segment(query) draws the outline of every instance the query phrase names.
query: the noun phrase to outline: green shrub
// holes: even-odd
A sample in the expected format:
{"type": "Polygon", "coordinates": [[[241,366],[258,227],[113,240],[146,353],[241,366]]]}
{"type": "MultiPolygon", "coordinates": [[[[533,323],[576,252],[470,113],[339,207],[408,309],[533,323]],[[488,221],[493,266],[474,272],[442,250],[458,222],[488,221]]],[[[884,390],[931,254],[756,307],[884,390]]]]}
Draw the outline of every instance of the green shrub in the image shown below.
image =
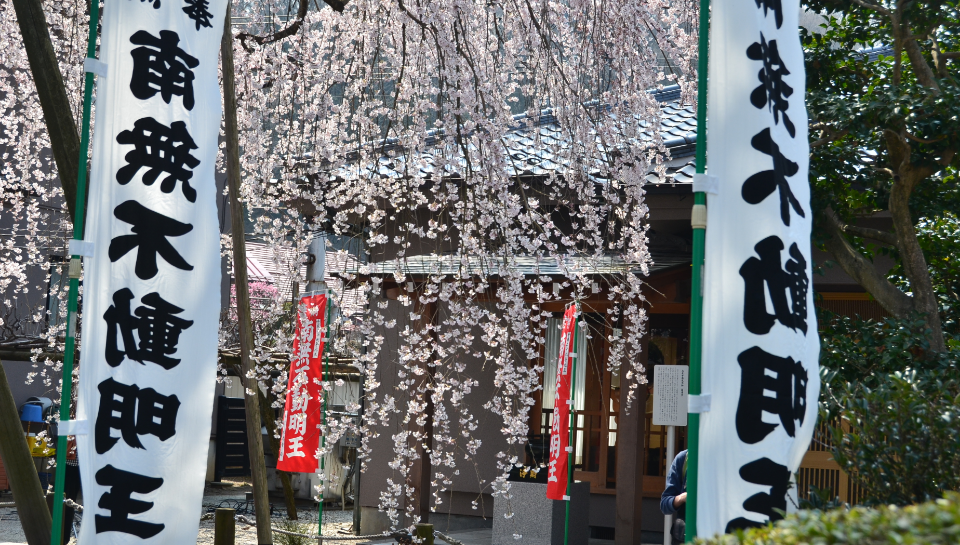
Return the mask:
{"type": "MultiPolygon", "coordinates": [[[[310,523],[306,521],[289,520],[284,519],[279,521],[274,522],[275,527],[290,532],[312,535],[316,533],[317,527],[316,523],[310,523]]],[[[311,545],[315,541],[301,536],[293,536],[277,532],[274,532],[274,539],[278,545],[311,545]]]]}
{"type": "Polygon", "coordinates": [[[849,425],[849,430],[833,427],[834,441],[833,456],[843,470],[850,474],[865,490],[867,503],[906,505],[941,497],[945,491],[960,491],[960,389],[954,370],[928,369],[909,369],[888,375],[887,380],[872,388],[844,386],[842,415],[849,425]]]}
{"type": "Polygon", "coordinates": [[[865,503],[906,505],[941,497],[944,492],[960,490],[960,374],[960,350],[937,354],[931,354],[920,316],[903,320],[888,318],[880,322],[825,315],[821,356],[822,374],[821,418],[838,423],[831,428],[833,457],[863,490],[865,503]]]}
{"type": "Polygon", "coordinates": [[[924,544],[938,545],[960,543],[960,494],[948,493],[945,498],[907,507],[885,506],[877,508],[861,507],[828,511],[801,511],[771,525],[707,539],[698,539],[694,542],[705,545],[816,545],[845,544],[868,545],[893,544],[901,545],[924,544]]]}

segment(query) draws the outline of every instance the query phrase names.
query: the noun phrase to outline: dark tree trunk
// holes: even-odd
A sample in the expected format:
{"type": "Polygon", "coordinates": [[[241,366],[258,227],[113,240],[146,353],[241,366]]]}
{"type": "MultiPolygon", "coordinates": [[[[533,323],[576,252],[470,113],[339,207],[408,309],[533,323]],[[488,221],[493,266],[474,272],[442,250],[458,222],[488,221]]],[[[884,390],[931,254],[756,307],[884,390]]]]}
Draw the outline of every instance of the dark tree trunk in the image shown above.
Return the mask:
{"type": "Polygon", "coordinates": [[[9,477],[19,518],[29,545],[49,545],[52,521],[36,469],[30,453],[17,411],[14,399],[1,362],[0,364],[0,456],[9,477]]]}
{"type": "Polygon", "coordinates": [[[50,36],[40,0],[13,0],[13,4],[46,124],[58,175],[62,185],[65,201],[71,217],[74,217],[80,154],[80,139],[50,36]]]}
{"type": "Polygon", "coordinates": [[[235,73],[233,54],[233,38],[230,12],[232,7],[228,4],[221,50],[222,60],[224,102],[226,171],[229,193],[235,279],[240,340],[241,380],[245,382],[245,388],[254,394],[244,394],[248,446],[252,477],[258,544],[264,545],[273,544],[261,429],[261,422],[257,378],[247,378],[252,370],[251,352],[254,346],[245,248],[244,227],[244,211],[240,196],[240,171],[235,73]]]}
{"type": "MultiPolygon", "coordinates": [[[[266,429],[271,448],[275,459],[279,459],[280,445],[279,439],[276,436],[276,416],[269,399],[260,392],[260,400],[261,418],[266,429]]],[[[277,475],[281,482],[283,489],[285,504],[287,515],[289,520],[297,520],[298,516],[294,494],[289,474],[283,471],[277,470],[277,475]]]]}

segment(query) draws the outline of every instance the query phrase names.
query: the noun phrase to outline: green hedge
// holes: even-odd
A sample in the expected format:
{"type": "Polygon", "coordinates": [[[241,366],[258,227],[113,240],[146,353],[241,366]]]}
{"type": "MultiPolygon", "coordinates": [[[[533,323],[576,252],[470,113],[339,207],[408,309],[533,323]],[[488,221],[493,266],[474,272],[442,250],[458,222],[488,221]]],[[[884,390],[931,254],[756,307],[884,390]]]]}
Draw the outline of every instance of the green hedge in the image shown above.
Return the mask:
{"type": "Polygon", "coordinates": [[[960,543],[960,493],[950,492],[942,499],[905,507],[887,506],[876,508],[861,507],[828,511],[803,510],[767,527],[738,532],[705,540],[700,538],[694,542],[705,545],[793,545],[808,544],[812,545],[843,544],[869,545],[890,544],[904,545],[923,544],[951,544],[960,543]]]}

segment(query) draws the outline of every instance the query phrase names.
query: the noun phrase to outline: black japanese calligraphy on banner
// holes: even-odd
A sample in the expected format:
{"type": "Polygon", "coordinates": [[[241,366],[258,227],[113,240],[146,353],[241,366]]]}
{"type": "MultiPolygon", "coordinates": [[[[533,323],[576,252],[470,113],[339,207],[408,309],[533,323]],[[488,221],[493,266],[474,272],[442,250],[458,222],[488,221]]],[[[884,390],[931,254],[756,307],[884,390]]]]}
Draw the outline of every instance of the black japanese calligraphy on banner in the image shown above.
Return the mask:
{"type": "Polygon", "coordinates": [[[174,267],[186,271],[192,271],[193,268],[170,243],[167,237],[180,237],[188,233],[193,229],[192,225],[183,223],[151,210],[136,201],[130,200],[118,205],[114,211],[115,218],[131,225],[132,234],[119,236],[111,240],[109,247],[109,257],[114,263],[136,249],[136,275],[143,280],[151,279],[158,274],[157,256],[174,267]]]}
{"type": "Polygon", "coordinates": [[[807,333],[807,300],[809,281],[807,264],[796,243],[792,244],[789,252],[790,256],[784,268],[781,264],[781,253],[784,248],[783,243],[778,236],[771,236],[757,243],[753,248],[759,257],[750,256],[738,271],[744,282],[743,323],[747,330],[755,334],[768,334],[776,322],[792,329],[807,333]],[[765,307],[768,300],[772,302],[774,314],[768,313],[765,307]]]}
{"type": "Polygon", "coordinates": [[[198,31],[203,27],[212,28],[212,22],[213,14],[209,11],[210,3],[208,0],[183,0],[186,7],[182,8],[183,12],[187,14],[189,18],[194,21],[198,31]]]}
{"type": "Polygon", "coordinates": [[[125,130],[118,134],[117,143],[135,145],[134,149],[126,154],[125,159],[128,164],[117,171],[116,178],[121,185],[128,184],[142,168],[148,168],[142,178],[143,183],[148,186],[153,184],[161,174],[167,174],[160,186],[161,192],[172,193],[177,182],[181,182],[183,196],[192,203],[196,201],[196,191],[189,182],[193,175],[192,169],[201,163],[190,152],[198,148],[182,121],[173,122],[169,127],[149,117],[137,119],[132,130],[125,130]]]}
{"type": "Polygon", "coordinates": [[[102,316],[107,325],[106,344],[104,358],[109,365],[116,367],[122,363],[125,357],[141,363],[147,361],[155,363],[166,369],[174,368],[182,360],[169,356],[176,353],[181,333],[194,323],[177,316],[184,310],[171,304],[154,292],[147,295],[141,299],[144,305],[139,306],[132,315],[130,310],[133,294],[129,289],[125,288],[114,293],[113,303],[102,316]],[[136,332],[138,340],[133,338],[136,332]]]}
{"type": "Polygon", "coordinates": [[[796,175],[799,170],[798,164],[788,159],[781,153],[780,148],[772,139],[769,128],[765,128],[751,138],[751,145],[754,149],[772,157],[772,168],[755,173],[745,180],[741,189],[743,200],[750,204],[760,204],[775,191],[778,191],[781,218],[785,226],[790,226],[791,210],[802,218],[806,217],[803,208],[793,193],[787,178],[796,175]]]}
{"type": "Polygon", "coordinates": [[[773,114],[774,123],[780,123],[781,119],[791,137],[795,137],[796,129],[786,113],[789,108],[788,98],[793,94],[793,89],[784,81],[784,77],[790,74],[779,54],[776,40],[772,40],[768,43],[761,32],[759,43],[755,42],[747,49],[747,58],[762,61],[763,65],[758,74],[758,78],[761,83],[750,95],[750,101],[755,107],[760,108],[766,107],[773,114]]]}
{"type": "Polygon", "coordinates": [[[88,434],[76,437],[89,524],[81,525],[80,545],[196,544],[206,468],[216,370],[220,287],[219,226],[216,204],[215,170],[221,115],[218,63],[226,0],[107,0],[103,13],[100,57],[112,78],[99,81],[86,233],[96,250],[84,263],[84,349],[82,353],[77,419],[87,421],[88,434]]]}
{"type": "Polygon", "coordinates": [[[130,88],[135,97],[142,100],[148,99],[159,93],[164,101],[169,105],[174,95],[182,97],[183,106],[190,111],[194,106],[193,81],[195,77],[192,69],[198,67],[199,61],[178,47],[180,39],[176,32],[162,30],[158,38],[145,31],[138,31],[131,36],[130,42],[141,46],[131,51],[134,63],[131,79],[130,88]]]}
{"type": "Polygon", "coordinates": [[[126,444],[134,448],[145,449],[137,436],[151,434],[164,441],[176,434],[176,418],[180,403],[175,395],[165,396],[158,393],[152,388],[141,389],[135,385],[124,385],[112,379],[104,380],[98,387],[101,394],[99,410],[95,426],[95,441],[97,453],[103,454],[112,448],[120,439],[111,435],[112,430],[118,431],[126,444]]]}
{"type": "Polygon", "coordinates": [[[702,391],[714,397],[711,410],[700,415],[700,448],[697,497],[711,499],[697,503],[697,535],[705,537],[737,529],[763,525],[794,505],[786,496],[797,493],[790,476],[797,470],[812,437],[819,391],[819,342],[813,305],[812,274],[808,128],[804,99],[804,63],[798,32],[799,3],[794,0],[756,0],[744,2],[719,2],[711,5],[710,65],[708,99],[707,174],[718,179],[718,192],[707,194],[707,222],[703,292],[702,391]]]}
{"type": "Polygon", "coordinates": [[[96,533],[109,532],[119,532],[132,535],[142,539],[153,537],[164,529],[165,524],[148,522],[128,518],[132,514],[139,514],[149,511],[155,503],[132,498],[133,493],[143,494],[155,491],[163,485],[163,478],[153,478],[127,471],[119,470],[111,465],[107,465],[96,473],[96,483],[110,490],[102,494],[96,506],[110,513],[106,516],[97,514],[95,518],[96,533]]]}
{"type": "MultiPolygon", "coordinates": [[[[763,458],[744,465],[738,473],[745,482],[769,487],[769,491],[755,494],[746,499],[742,505],[745,510],[762,515],[765,520],[774,521],[782,519],[781,513],[787,511],[787,503],[786,496],[790,482],[790,472],[788,468],[767,458],[763,458]]],[[[743,517],[729,521],[725,529],[726,533],[738,529],[744,529],[764,526],[764,523],[743,517]]]]}
{"type": "Polygon", "coordinates": [[[778,417],[787,435],[794,438],[796,434],[795,420],[801,425],[806,417],[807,372],[801,363],[794,361],[792,357],[782,358],[768,353],[755,346],[740,354],[738,359],[741,369],[741,387],[736,416],[736,429],[740,440],[748,444],[759,443],[779,426],[765,422],[761,417],[764,412],[778,417]]]}
{"type": "Polygon", "coordinates": [[[771,10],[774,14],[777,29],[782,28],[783,18],[783,14],[781,0],[755,0],[757,8],[762,8],[765,17],[771,10]]]}

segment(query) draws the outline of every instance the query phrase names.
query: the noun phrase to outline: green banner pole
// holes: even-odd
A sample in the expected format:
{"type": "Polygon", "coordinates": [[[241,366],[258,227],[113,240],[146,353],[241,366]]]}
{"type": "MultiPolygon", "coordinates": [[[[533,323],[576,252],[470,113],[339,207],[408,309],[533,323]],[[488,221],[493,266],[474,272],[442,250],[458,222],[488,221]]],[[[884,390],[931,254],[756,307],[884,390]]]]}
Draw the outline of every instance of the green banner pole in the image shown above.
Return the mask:
{"type": "Polygon", "coordinates": [[[570,451],[568,455],[568,469],[567,498],[565,508],[564,545],[569,545],[570,506],[572,499],[572,488],[574,472],[574,433],[576,421],[574,395],[576,383],[577,351],[579,324],[579,312],[578,310],[575,320],[573,344],[573,362],[571,370],[571,383],[569,400],[570,402],[570,425],[568,431],[568,447],[570,451]]]}
{"type": "MultiPolygon", "coordinates": [[[[321,390],[322,399],[321,410],[321,452],[326,447],[326,435],[323,431],[325,423],[327,408],[327,399],[326,384],[328,380],[329,352],[327,345],[329,340],[331,305],[330,291],[325,291],[325,307],[324,356],[324,362],[322,372],[322,382],[323,386],[321,390]]],[[[327,480],[325,474],[320,484],[320,499],[318,507],[318,535],[323,536],[322,522],[323,514],[323,502],[324,484],[327,480]]],[[[322,475],[325,470],[325,458],[321,456],[320,463],[320,469],[322,475]]],[[[322,537],[317,541],[322,544],[322,537]]],[[[346,501],[342,497],[340,501],[346,501]]]]}
{"type": "MultiPolygon", "coordinates": [[[[60,422],[70,421],[70,409],[72,397],[72,384],[76,342],[78,296],[81,271],[81,256],[72,254],[69,267],[68,317],[66,327],[66,339],[61,381],[60,422]]],[[[73,240],[82,241],[84,236],[87,172],[92,94],[95,80],[93,72],[85,74],[81,130],[80,155],[78,166],[75,214],[73,225],[73,240]]],[[[68,439],[62,432],[58,437],[56,453],[56,467],[51,535],[51,545],[61,545],[63,534],[63,507],[65,470],[68,439]]],[[[92,1],[90,5],[87,58],[96,59],[97,30],[99,17],[99,1],[92,1]]]]}
{"type": "MultiPolygon", "coordinates": [[[[691,222],[693,230],[693,245],[691,279],[691,303],[689,395],[701,395],[701,385],[702,319],[704,259],[706,216],[706,196],[704,192],[695,192],[691,222]]],[[[704,174],[706,170],[707,124],[706,126],[709,34],[709,0],[700,0],[698,75],[697,137],[696,146],[696,173],[704,174]]],[[[697,514],[698,496],[697,492],[699,452],[699,414],[691,412],[688,416],[688,443],[686,525],[685,541],[690,543],[697,535],[697,514]]]]}

